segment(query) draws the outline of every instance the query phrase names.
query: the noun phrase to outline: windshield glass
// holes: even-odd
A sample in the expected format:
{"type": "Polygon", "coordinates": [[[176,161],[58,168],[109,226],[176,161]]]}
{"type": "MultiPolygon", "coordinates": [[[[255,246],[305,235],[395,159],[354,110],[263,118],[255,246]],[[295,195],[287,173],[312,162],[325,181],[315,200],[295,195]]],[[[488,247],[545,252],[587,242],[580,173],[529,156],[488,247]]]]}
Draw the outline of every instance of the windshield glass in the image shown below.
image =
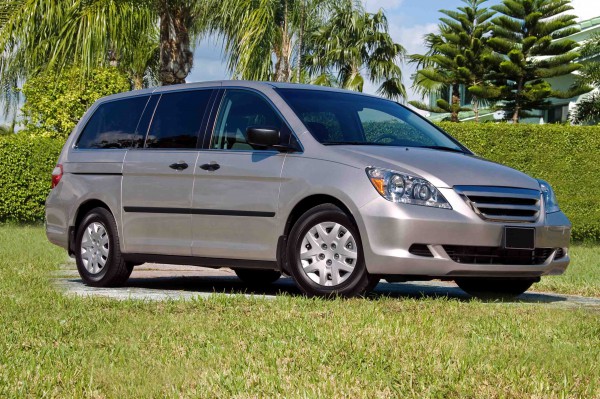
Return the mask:
{"type": "Polygon", "coordinates": [[[408,109],[392,101],[368,96],[319,90],[293,89],[277,89],[279,93],[298,116],[316,140],[325,145],[370,145],[420,147],[451,151],[465,152],[464,148],[451,138],[408,109]]]}

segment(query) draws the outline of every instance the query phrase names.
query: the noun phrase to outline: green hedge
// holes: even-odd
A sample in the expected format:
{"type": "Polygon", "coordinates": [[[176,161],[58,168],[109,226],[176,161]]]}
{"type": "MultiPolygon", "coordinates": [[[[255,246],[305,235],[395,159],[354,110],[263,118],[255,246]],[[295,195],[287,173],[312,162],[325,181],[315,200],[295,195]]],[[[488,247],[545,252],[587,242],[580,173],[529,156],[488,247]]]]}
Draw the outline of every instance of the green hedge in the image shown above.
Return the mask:
{"type": "Polygon", "coordinates": [[[486,158],[522,171],[534,177],[543,179],[549,182],[555,190],[561,207],[573,224],[573,239],[580,241],[600,241],[600,126],[531,125],[489,124],[462,123],[456,124],[445,122],[440,126],[477,154],[486,158]]]}
{"type": "MultiPolygon", "coordinates": [[[[600,126],[580,127],[557,125],[512,125],[506,124],[442,123],[441,126],[478,155],[523,171],[534,177],[546,180],[554,187],[561,207],[574,224],[573,237],[577,240],[600,242],[600,126]]],[[[63,144],[61,140],[14,135],[0,137],[0,221],[10,221],[29,222],[43,220],[44,202],[50,187],[50,175],[63,144]]]]}
{"type": "Polygon", "coordinates": [[[43,220],[44,214],[44,203],[51,186],[51,174],[59,155],[63,144],[62,140],[46,138],[37,138],[19,134],[7,136],[0,136],[0,221],[33,222],[43,220]]]}

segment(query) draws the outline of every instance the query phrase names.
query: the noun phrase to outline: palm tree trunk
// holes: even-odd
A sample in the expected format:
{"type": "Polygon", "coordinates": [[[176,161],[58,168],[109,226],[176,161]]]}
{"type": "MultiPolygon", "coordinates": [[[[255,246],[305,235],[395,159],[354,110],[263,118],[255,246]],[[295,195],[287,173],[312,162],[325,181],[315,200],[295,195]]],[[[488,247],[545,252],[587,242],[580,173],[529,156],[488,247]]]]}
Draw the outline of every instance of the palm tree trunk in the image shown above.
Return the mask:
{"type": "Polygon", "coordinates": [[[136,73],[132,77],[133,89],[135,90],[139,90],[143,89],[143,76],[140,75],[136,73]]]}
{"type": "Polygon", "coordinates": [[[288,1],[284,0],[283,20],[281,22],[280,29],[280,37],[281,41],[280,46],[276,54],[277,58],[275,74],[275,81],[280,82],[289,82],[291,78],[291,65],[290,61],[291,55],[291,39],[288,30],[288,1]]]}
{"type": "Polygon", "coordinates": [[[305,18],[306,4],[306,0],[302,0],[302,5],[300,21],[300,26],[298,38],[298,50],[296,62],[296,83],[300,83],[301,77],[302,61],[304,33],[305,27],[305,18]]]}
{"type": "Polygon", "coordinates": [[[451,121],[454,122],[459,122],[459,117],[458,115],[460,107],[460,97],[459,84],[456,83],[452,85],[451,113],[451,121]]]}
{"type": "Polygon", "coordinates": [[[189,30],[192,20],[190,7],[180,2],[172,2],[168,0],[160,0],[159,8],[160,26],[160,60],[159,79],[162,86],[167,85],[185,83],[185,79],[188,75],[193,65],[193,54],[190,47],[190,37],[189,30]]]}

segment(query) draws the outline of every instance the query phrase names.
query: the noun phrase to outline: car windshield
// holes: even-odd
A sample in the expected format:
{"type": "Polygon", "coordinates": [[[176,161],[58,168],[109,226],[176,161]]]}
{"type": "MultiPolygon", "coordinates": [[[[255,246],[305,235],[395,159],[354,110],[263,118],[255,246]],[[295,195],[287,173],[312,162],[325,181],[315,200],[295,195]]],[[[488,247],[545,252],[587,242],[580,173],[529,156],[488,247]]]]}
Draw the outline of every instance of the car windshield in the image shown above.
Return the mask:
{"type": "Polygon", "coordinates": [[[468,152],[458,142],[407,108],[388,100],[362,95],[321,90],[291,89],[286,88],[277,90],[298,116],[316,140],[325,145],[366,145],[418,147],[457,152],[468,152]]]}

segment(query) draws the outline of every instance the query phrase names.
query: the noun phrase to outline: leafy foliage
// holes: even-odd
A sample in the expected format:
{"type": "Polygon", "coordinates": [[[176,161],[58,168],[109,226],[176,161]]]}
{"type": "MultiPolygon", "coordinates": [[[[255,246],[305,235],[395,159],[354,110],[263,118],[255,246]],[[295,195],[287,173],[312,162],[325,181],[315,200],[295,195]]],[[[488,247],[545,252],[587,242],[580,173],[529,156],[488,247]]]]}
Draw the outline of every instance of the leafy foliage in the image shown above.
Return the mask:
{"type": "Polygon", "coordinates": [[[52,70],[62,71],[62,69],[75,65],[86,73],[101,66],[117,65],[130,75],[132,80],[145,75],[147,67],[154,57],[155,51],[146,44],[154,37],[155,45],[158,44],[156,13],[150,6],[150,2],[135,0],[11,0],[13,5],[0,32],[0,52],[4,53],[0,60],[0,81],[3,82],[2,92],[6,97],[19,82],[36,75],[41,71],[52,70]]]}
{"type": "Polygon", "coordinates": [[[331,9],[325,23],[312,35],[311,42],[312,46],[308,51],[307,58],[311,74],[316,75],[315,84],[329,82],[329,77],[333,75],[339,86],[343,88],[362,92],[364,86],[365,78],[376,84],[379,84],[378,93],[388,98],[399,99],[406,97],[406,91],[402,81],[402,73],[398,64],[404,59],[405,49],[399,44],[394,42],[388,32],[388,22],[382,10],[374,14],[366,13],[360,5],[355,4],[350,0],[332,4],[331,9]]]}
{"type": "Polygon", "coordinates": [[[596,124],[600,123],[600,94],[594,93],[592,95],[582,99],[577,103],[576,107],[570,116],[571,121],[576,124],[596,124]]]}
{"type": "Polygon", "coordinates": [[[404,49],[392,40],[388,32],[387,19],[382,11],[374,14],[367,13],[360,2],[355,0],[343,0],[339,2],[328,0],[209,0],[206,15],[208,31],[218,36],[223,42],[229,69],[236,78],[252,80],[271,80],[283,82],[298,82],[340,87],[361,91],[367,79],[379,85],[379,93],[391,98],[403,98],[406,94],[401,78],[401,70],[398,64],[404,56],[404,49]]]}
{"type": "MultiPolygon", "coordinates": [[[[420,102],[410,102],[415,107],[433,112],[442,113],[446,112],[451,113],[452,122],[458,122],[458,112],[470,110],[461,106],[459,85],[463,85],[468,88],[477,85],[485,88],[485,78],[487,70],[484,60],[491,52],[487,44],[487,34],[490,29],[489,21],[494,12],[482,6],[488,0],[462,0],[467,5],[456,10],[439,10],[447,16],[440,19],[439,32],[426,35],[425,40],[428,51],[425,55],[417,54],[410,56],[410,62],[415,63],[419,69],[413,77],[414,87],[423,94],[441,94],[446,88],[451,88],[453,100],[449,103],[446,99],[438,99],[435,107],[430,107],[420,102]]],[[[473,109],[477,121],[480,101],[476,95],[473,100],[473,109]]]]}
{"type": "Polygon", "coordinates": [[[44,205],[46,197],[50,189],[51,172],[56,163],[64,141],[48,138],[31,136],[20,134],[0,135],[0,193],[0,221],[34,222],[42,220],[44,213],[44,205]]]}
{"type": "Polygon", "coordinates": [[[581,64],[574,62],[579,56],[575,51],[577,43],[567,37],[579,31],[576,25],[576,16],[564,13],[574,8],[570,4],[570,0],[503,0],[502,4],[491,7],[500,15],[492,20],[493,25],[492,38],[487,41],[496,53],[486,57],[492,73],[488,76],[494,87],[479,85],[470,89],[473,94],[502,102],[500,108],[505,110],[515,124],[531,110],[545,108],[548,104],[548,97],[569,98],[589,91],[590,87],[581,87],[566,91],[555,90],[545,79],[569,74],[581,68],[581,64]]]}
{"type": "Polygon", "coordinates": [[[578,126],[517,124],[504,124],[442,123],[441,127],[460,141],[477,154],[483,157],[520,170],[534,177],[547,180],[556,191],[561,209],[567,214],[573,224],[573,239],[600,242],[600,199],[597,194],[600,183],[600,165],[596,155],[600,153],[600,126],[582,127],[578,126]]]}
{"type": "Polygon", "coordinates": [[[96,100],[104,96],[129,90],[129,83],[125,75],[111,67],[93,70],[87,78],[83,78],[82,71],[76,68],[67,69],[60,75],[54,72],[46,72],[30,79],[23,85],[23,92],[25,96],[25,102],[22,108],[25,132],[35,135],[58,138],[66,138],[70,133],[84,113],[96,100]]]}
{"type": "Polygon", "coordinates": [[[575,88],[578,88],[590,86],[600,90],[600,33],[597,33],[584,43],[584,45],[579,49],[580,55],[579,61],[583,64],[580,73],[576,76],[575,88]]]}

